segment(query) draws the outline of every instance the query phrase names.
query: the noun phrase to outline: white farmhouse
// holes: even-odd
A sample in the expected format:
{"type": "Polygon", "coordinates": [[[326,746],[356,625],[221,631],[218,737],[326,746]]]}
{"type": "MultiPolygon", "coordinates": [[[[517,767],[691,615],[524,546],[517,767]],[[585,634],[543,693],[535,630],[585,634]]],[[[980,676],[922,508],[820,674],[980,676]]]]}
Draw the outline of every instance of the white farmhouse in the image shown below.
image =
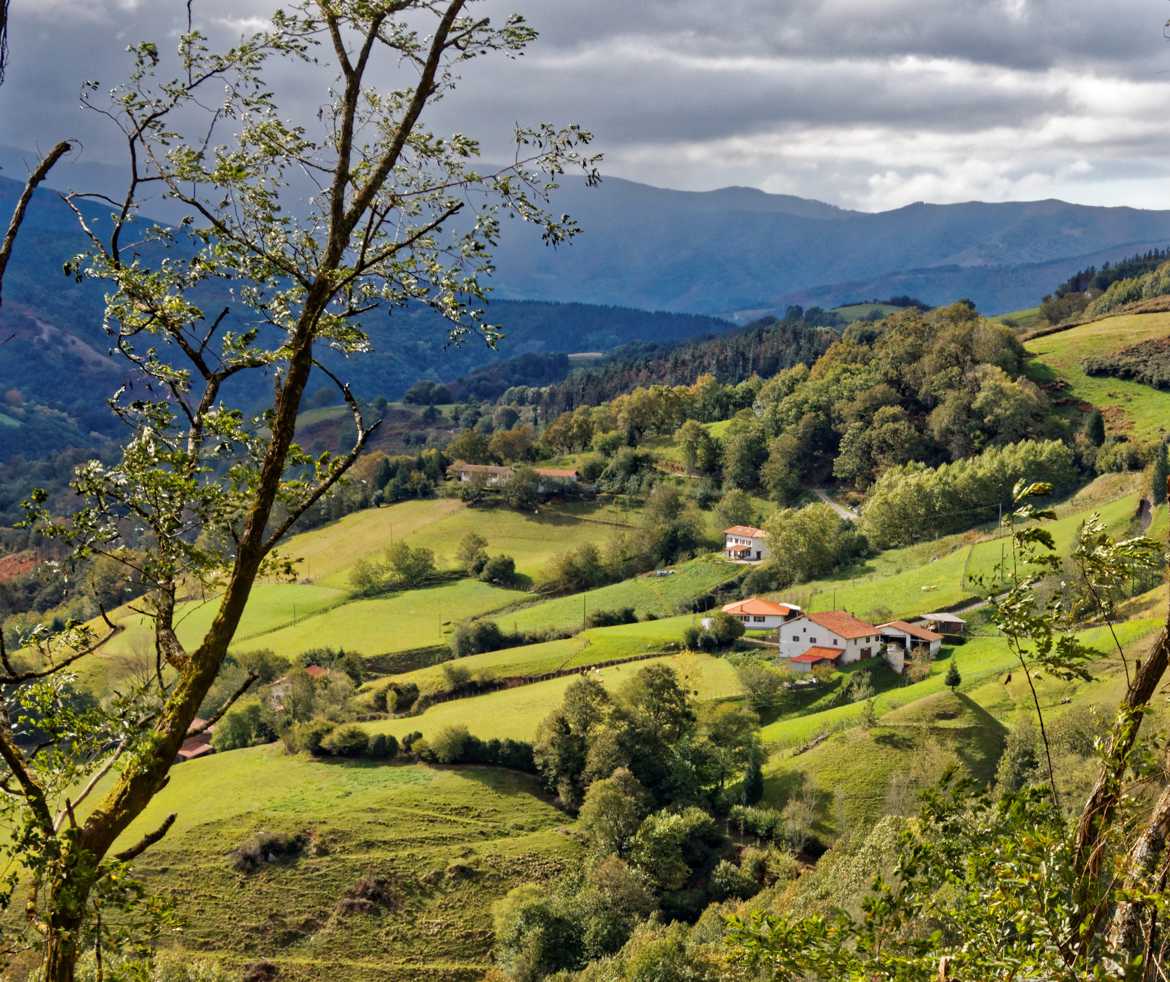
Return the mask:
{"type": "Polygon", "coordinates": [[[791,664],[795,671],[807,670],[819,661],[832,662],[839,665],[848,664],[880,655],[882,642],[880,629],[876,626],[860,620],[844,610],[805,614],[787,622],[779,630],[780,656],[791,664]]]}
{"type": "Polygon", "coordinates": [[[739,619],[747,630],[773,630],[802,613],[801,608],[790,604],[778,603],[754,596],[743,600],[727,604],[721,609],[726,613],[739,619]]]}
{"type": "Polygon", "coordinates": [[[725,541],[725,554],[729,560],[744,562],[760,562],[768,557],[767,531],[751,526],[737,525],[724,529],[725,541]]]}

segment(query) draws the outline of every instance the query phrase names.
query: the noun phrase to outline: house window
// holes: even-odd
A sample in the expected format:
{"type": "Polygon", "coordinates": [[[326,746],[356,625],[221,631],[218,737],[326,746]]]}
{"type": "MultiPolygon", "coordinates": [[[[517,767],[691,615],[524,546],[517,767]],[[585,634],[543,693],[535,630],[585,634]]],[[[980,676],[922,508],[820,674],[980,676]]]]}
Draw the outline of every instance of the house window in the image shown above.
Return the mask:
{"type": "Polygon", "coordinates": [[[752,620],[757,623],[762,623],[767,619],[763,616],[752,616],[752,620]]]}

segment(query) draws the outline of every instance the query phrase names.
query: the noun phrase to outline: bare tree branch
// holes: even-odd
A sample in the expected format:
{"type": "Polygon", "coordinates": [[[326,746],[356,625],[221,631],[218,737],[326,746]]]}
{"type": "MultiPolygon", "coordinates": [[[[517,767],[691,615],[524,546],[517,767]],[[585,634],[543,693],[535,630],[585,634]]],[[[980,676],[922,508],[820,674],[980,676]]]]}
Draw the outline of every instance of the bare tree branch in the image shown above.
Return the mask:
{"type": "Polygon", "coordinates": [[[177,818],[176,814],[172,813],[167,817],[159,828],[143,837],[138,843],[128,849],[114,855],[114,859],[119,862],[126,863],[132,861],[162,839],[167,834],[177,818]]]}
{"type": "Polygon", "coordinates": [[[34,170],[28,179],[13,211],[6,233],[0,244],[0,297],[2,297],[2,287],[5,273],[17,235],[24,220],[28,206],[37,188],[44,180],[54,165],[73,147],[69,141],[61,141],[49,153],[34,170]]]}

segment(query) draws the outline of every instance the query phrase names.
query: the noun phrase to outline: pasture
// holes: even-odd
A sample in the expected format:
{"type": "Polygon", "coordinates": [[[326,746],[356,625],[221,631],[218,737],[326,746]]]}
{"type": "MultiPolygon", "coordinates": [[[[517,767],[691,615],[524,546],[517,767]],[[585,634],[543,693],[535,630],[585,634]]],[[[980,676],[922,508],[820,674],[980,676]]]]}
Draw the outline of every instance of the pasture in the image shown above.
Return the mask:
{"type": "Polygon", "coordinates": [[[278,744],[196,760],[175,768],[170,782],[123,838],[128,844],[174,812],[178,817],[168,836],[135,865],[151,889],[174,901],[181,925],[165,939],[188,959],[214,959],[240,973],[245,965],[268,959],[278,966],[281,980],[448,980],[480,978],[490,965],[491,903],[519,882],[548,880],[576,858],[575,842],[558,831],[567,819],[541,796],[536,780],[513,772],[472,766],[455,769],[363,762],[327,762],[285,755],[278,744]],[[237,872],[230,853],[259,832],[307,835],[309,844],[298,858],[263,865],[257,872],[237,872]],[[389,899],[370,913],[346,909],[344,898],[364,878],[380,880],[389,899]]]}
{"type": "MultiPolygon", "coordinates": [[[[1082,364],[1087,357],[1108,354],[1144,341],[1170,335],[1170,312],[1115,316],[1029,341],[1025,347],[1034,357],[1028,372],[1038,382],[1064,384],[1068,398],[1096,406],[1104,415],[1108,432],[1125,433],[1142,440],[1152,440],[1170,427],[1170,393],[1137,382],[1107,377],[1091,377],[1084,372],[1082,364]]],[[[1070,407],[1070,413],[1080,417],[1080,411],[1070,407]]]]}
{"type": "MultiPolygon", "coordinates": [[[[437,704],[417,716],[376,721],[363,725],[371,733],[390,733],[400,738],[414,731],[432,735],[449,726],[464,725],[473,734],[483,739],[501,739],[532,740],[541,721],[560,705],[564,693],[579,676],[571,675],[550,680],[437,704]]],[[[588,675],[612,690],[618,688],[642,668],[652,664],[666,664],[675,669],[686,688],[702,701],[736,698],[743,693],[735,669],[725,660],[704,654],[685,653],[612,666],[593,672],[588,675]]]]}

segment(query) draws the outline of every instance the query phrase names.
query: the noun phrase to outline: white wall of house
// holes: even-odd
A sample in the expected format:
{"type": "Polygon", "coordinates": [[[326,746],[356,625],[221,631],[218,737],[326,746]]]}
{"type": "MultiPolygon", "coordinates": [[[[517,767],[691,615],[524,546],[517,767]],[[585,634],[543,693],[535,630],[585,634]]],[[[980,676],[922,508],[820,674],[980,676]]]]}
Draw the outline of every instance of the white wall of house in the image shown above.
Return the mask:
{"type": "Polygon", "coordinates": [[[902,645],[895,642],[883,646],[885,660],[896,673],[901,674],[904,672],[907,654],[906,648],[902,645]]]}
{"type": "Polygon", "coordinates": [[[756,537],[727,534],[725,538],[725,552],[729,558],[745,558],[752,562],[765,560],[768,556],[767,538],[763,537],[756,537]],[[739,557],[733,553],[733,549],[746,547],[751,551],[747,557],[739,557]]]}
{"type": "Polygon", "coordinates": [[[746,630],[774,630],[780,627],[786,620],[780,615],[772,615],[732,614],[741,621],[746,630]]]}
{"type": "Polygon", "coordinates": [[[849,664],[868,658],[880,656],[882,652],[882,639],[876,629],[874,635],[855,638],[845,638],[822,626],[811,621],[806,617],[801,617],[789,622],[780,629],[780,654],[782,658],[789,659],[799,656],[810,648],[820,646],[840,649],[845,652],[837,664],[849,664]]]}

